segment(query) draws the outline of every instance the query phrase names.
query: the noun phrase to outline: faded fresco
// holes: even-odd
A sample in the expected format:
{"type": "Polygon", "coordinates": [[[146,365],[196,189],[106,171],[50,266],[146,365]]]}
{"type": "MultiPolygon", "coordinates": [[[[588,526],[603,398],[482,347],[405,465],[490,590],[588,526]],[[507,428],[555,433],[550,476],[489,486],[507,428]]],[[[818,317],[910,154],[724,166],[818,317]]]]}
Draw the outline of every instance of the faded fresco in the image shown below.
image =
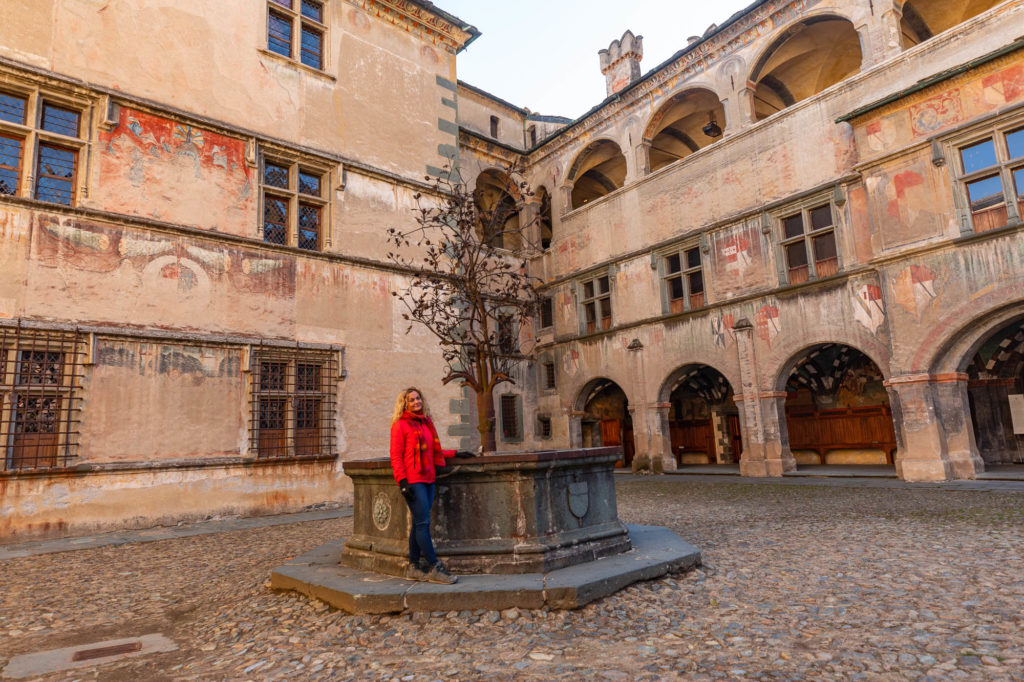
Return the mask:
{"type": "Polygon", "coordinates": [[[751,219],[738,225],[709,234],[710,250],[706,257],[708,261],[709,279],[713,283],[715,295],[719,300],[727,300],[752,290],[769,286],[769,268],[772,262],[763,249],[760,219],[751,219]]]}
{"type": "Polygon", "coordinates": [[[110,131],[101,130],[99,136],[99,176],[90,201],[106,210],[245,236],[256,236],[258,178],[245,159],[245,140],[226,136],[137,110],[123,107],[116,127],[110,131]]]}

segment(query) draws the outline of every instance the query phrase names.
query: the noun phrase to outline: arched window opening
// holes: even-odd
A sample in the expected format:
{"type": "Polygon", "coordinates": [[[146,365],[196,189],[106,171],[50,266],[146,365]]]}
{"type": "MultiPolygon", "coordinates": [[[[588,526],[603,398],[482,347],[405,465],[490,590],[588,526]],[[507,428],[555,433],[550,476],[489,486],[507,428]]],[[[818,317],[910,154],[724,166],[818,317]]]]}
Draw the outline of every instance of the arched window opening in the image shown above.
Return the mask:
{"type": "Polygon", "coordinates": [[[623,457],[615,466],[624,467],[631,466],[635,450],[632,425],[627,396],[618,384],[608,379],[596,379],[586,386],[580,396],[583,409],[581,419],[582,443],[583,448],[621,446],[623,450],[623,457]]]}
{"type": "Polygon", "coordinates": [[[756,119],[760,120],[814,95],[858,72],[862,62],[862,53],[859,37],[852,24],[847,20],[834,17],[817,17],[793,24],[764,55],[752,73],[752,81],[756,83],[754,95],[754,110],[756,119]]]}
{"type": "Polygon", "coordinates": [[[907,49],[927,40],[997,5],[1002,0],[908,0],[902,8],[901,28],[903,48],[907,49]]]}
{"type": "Polygon", "coordinates": [[[985,341],[974,355],[968,367],[968,397],[978,453],[989,471],[993,466],[1024,464],[1024,434],[1015,433],[1013,414],[1014,405],[1024,403],[1024,321],[1019,320],[997,330],[985,341]]]}
{"type": "Polygon", "coordinates": [[[512,194],[516,189],[505,172],[489,169],[480,174],[477,180],[474,196],[479,217],[477,236],[487,244],[495,248],[518,250],[522,245],[519,214],[516,208],[516,201],[512,194]]]}
{"type": "Polygon", "coordinates": [[[551,201],[551,197],[545,187],[542,186],[536,190],[536,197],[539,202],[538,223],[541,249],[545,251],[549,250],[553,239],[553,227],[551,201]]]}
{"type": "Polygon", "coordinates": [[[610,140],[602,140],[591,145],[580,154],[575,163],[569,179],[573,182],[571,202],[573,210],[591,202],[624,186],[626,173],[626,160],[618,145],[610,140]]]}
{"type": "Polygon", "coordinates": [[[787,428],[790,448],[798,464],[858,465],[892,466],[897,446],[890,402],[881,371],[873,361],[860,351],[841,344],[823,344],[807,350],[796,362],[786,384],[787,397],[785,407],[787,428]]]}
{"type": "Polygon", "coordinates": [[[650,171],[655,171],[687,156],[721,138],[725,121],[725,109],[714,92],[702,89],[688,91],[675,96],[665,103],[653,117],[645,137],[649,141],[649,153],[650,171]]]}
{"type": "Polygon", "coordinates": [[[677,465],[698,464],[737,463],[743,451],[738,408],[733,396],[733,390],[727,379],[718,371],[706,365],[692,365],[680,369],[672,374],[663,389],[663,395],[667,395],[669,406],[669,425],[671,449],[677,465]]]}

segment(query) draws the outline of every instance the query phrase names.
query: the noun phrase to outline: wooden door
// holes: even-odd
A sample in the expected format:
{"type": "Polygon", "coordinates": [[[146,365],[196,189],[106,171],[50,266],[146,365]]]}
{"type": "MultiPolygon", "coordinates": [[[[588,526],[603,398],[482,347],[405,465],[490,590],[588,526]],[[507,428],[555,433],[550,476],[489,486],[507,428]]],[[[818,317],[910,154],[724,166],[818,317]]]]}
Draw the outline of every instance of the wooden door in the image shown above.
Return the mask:
{"type": "Polygon", "coordinates": [[[743,449],[739,415],[727,415],[727,423],[728,427],[732,453],[732,462],[739,462],[743,449]]]}

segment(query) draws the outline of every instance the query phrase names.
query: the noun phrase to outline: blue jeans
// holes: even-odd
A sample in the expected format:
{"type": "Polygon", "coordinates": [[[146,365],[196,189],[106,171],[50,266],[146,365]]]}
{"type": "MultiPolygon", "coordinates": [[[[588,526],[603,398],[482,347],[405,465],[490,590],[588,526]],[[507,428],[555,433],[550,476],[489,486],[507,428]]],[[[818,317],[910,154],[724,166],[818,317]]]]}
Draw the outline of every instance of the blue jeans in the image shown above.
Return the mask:
{"type": "Polygon", "coordinates": [[[435,492],[435,484],[421,483],[414,483],[410,485],[411,494],[406,500],[412,516],[412,521],[409,539],[409,559],[412,564],[417,564],[422,556],[430,567],[438,562],[430,532],[430,514],[435,492]]]}

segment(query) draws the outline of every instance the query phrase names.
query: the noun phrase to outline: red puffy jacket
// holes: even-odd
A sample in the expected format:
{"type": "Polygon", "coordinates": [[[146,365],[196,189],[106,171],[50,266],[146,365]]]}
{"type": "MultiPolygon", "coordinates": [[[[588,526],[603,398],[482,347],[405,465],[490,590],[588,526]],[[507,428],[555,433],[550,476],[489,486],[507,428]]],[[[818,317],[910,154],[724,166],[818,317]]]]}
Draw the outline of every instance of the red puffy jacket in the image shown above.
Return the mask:
{"type": "Polygon", "coordinates": [[[405,412],[401,418],[392,424],[391,434],[390,457],[394,477],[397,482],[407,478],[409,483],[435,483],[435,467],[444,465],[446,457],[454,457],[455,450],[442,450],[436,429],[427,415],[405,412]]]}

